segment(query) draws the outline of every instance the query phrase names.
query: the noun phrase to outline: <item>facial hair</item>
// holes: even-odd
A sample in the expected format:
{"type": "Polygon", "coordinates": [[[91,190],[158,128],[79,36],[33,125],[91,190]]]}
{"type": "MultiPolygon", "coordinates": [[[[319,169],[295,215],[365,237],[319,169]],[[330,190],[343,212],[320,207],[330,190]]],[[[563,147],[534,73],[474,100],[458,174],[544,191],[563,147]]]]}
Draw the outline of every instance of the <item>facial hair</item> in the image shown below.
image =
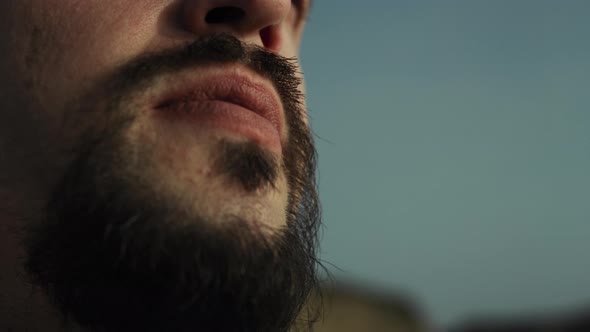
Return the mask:
{"type": "Polygon", "coordinates": [[[63,316],[64,329],[76,325],[91,331],[285,331],[292,327],[310,292],[317,285],[316,266],[317,233],[319,224],[319,209],[314,176],[316,156],[310,131],[303,118],[304,112],[293,62],[255,46],[244,44],[228,34],[209,36],[181,48],[139,58],[123,66],[112,76],[97,84],[93,94],[109,101],[99,111],[88,96],[73,104],[74,119],[91,110],[109,119],[88,129],[68,152],[68,167],[55,187],[39,222],[31,222],[26,230],[27,270],[32,282],[42,288],[63,316]],[[132,113],[121,112],[132,95],[146,89],[155,78],[187,68],[212,64],[241,64],[272,81],[281,98],[290,136],[279,160],[254,143],[223,142],[214,163],[215,171],[236,181],[249,193],[274,184],[280,171],[285,173],[289,190],[286,228],[265,233],[237,216],[222,222],[204,219],[202,215],[181,208],[173,198],[151,194],[155,191],[144,179],[122,171],[129,165],[129,151],[124,142],[125,133],[135,118],[132,113]]]}

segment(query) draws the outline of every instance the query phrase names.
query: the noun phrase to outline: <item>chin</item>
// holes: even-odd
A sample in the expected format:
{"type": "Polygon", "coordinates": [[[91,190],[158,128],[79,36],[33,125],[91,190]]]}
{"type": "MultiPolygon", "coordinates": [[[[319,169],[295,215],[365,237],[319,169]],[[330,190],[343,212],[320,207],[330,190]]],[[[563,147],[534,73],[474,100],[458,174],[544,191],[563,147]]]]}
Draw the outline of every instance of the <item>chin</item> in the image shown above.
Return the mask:
{"type": "Polygon", "coordinates": [[[153,123],[132,126],[127,135],[127,145],[125,154],[129,159],[120,171],[122,178],[135,179],[136,185],[143,185],[144,195],[151,196],[156,201],[165,201],[181,210],[189,211],[215,224],[222,224],[224,220],[240,219],[260,229],[278,230],[286,226],[288,205],[289,188],[281,155],[260,145],[242,138],[229,136],[225,132],[213,131],[192,132],[175,123],[153,123]]]}

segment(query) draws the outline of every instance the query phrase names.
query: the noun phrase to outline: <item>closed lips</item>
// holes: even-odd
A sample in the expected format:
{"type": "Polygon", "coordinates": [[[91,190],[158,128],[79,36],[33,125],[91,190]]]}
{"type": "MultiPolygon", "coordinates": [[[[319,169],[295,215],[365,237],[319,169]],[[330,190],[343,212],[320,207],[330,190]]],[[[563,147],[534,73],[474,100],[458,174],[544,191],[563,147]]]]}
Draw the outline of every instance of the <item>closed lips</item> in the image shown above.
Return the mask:
{"type": "Polygon", "coordinates": [[[237,105],[255,113],[269,122],[270,122],[280,136],[283,130],[281,105],[276,94],[272,88],[267,87],[264,83],[255,81],[255,80],[244,75],[211,75],[193,80],[189,78],[182,80],[180,85],[177,87],[177,80],[174,84],[176,87],[157,103],[156,109],[165,109],[178,107],[181,104],[186,104],[195,102],[214,101],[224,102],[237,105]]]}

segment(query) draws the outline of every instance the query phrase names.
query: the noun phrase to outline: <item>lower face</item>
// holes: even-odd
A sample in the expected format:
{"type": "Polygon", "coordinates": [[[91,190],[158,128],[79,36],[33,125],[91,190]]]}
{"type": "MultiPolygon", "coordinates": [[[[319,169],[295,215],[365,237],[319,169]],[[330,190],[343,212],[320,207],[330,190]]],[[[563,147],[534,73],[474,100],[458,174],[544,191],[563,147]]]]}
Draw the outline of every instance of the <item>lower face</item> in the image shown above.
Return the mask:
{"type": "MultiPolygon", "coordinates": [[[[242,44],[232,57],[180,48],[174,55],[164,54],[124,65],[113,75],[90,85],[83,94],[64,102],[58,113],[65,115],[56,126],[39,123],[46,141],[31,142],[50,171],[60,175],[43,177],[47,187],[37,189],[48,194],[39,210],[30,214],[26,229],[27,270],[33,282],[42,288],[61,313],[65,325],[74,325],[98,331],[192,331],[199,328],[214,331],[279,331],[288,329],[315,281],[315,246],[318,214],[313,175],[315,157],[312,140],[306,123],[294,67],[282,58],[242,44]],[[275,138],[251,133],[243,124],[227,125],[223,117],[215,116],[203,124],[205,117],[157,109],[148,101],[177,78],[186,75],[187,67],[194,73],[232,69],[263,77],[272,82],[280,97],[284,114],[284,131],[275,138]],[[285,69],[279,78],[269,67],[285,69]]],[[[237,42],[227,35],[194,44],[192,49],[207,50],[213,44],[235,49],[237,42]]]]}

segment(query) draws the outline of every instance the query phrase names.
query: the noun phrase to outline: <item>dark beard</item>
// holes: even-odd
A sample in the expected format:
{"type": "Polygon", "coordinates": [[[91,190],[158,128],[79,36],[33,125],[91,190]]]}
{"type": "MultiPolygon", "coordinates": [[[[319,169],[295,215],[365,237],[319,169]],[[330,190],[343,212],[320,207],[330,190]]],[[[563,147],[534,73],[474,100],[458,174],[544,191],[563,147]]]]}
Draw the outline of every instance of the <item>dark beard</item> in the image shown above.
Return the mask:
{"type": "MultiPolygon", "coordinates": [[[[113,120],[102,128],[95,127],[81,139],[61,181],[57,184],[41,221],[28,227],[26,267],[33,282],[43,288],[63,315],[65,325],[75,324],[92,331],[284,331],[292,327],[310,291],[316,284],[316,251],[319,210],[314,178],[315,152],[309,129],[302,119],[303,114],[293,65],[287,60],[258,48],[241,44],[239,40],[227,35],[218,35],[197,42],[182,49],[139,59],[121,69],[115,77],[106,81],[100,95],[112,96],[108,109],[113,120]],[[210,63],[240,63],[271,79],[282,99],[290,136],[280,163],[256,145],[234,143],[224,146],[216,163],[217,171],[235,179],[249,192],[273,184],[279,172],[285,172],[289,188],[289,201],[286,228],[271,232],[239,218],[217,222],[203,219],[178,207],[173,199],[164,200],[152,194],[149,184],[118,170],[125,169],[127,152],[123,146],[123,135],[133,117],[120,117],[117,113],[128,96],[149,85],[150,80],[163,73],[210,63]]],[[[78,105],[80,110],[91,105],[78,105]]]]}
{"type": "Polygon", "coordinates": [[[215,163],[214,168],[220,175],[225,175],[239,182],[244,190],[248,192],[253,192],[268,185],[272,186],[277,180],[281,165],[277,162],[275,157],[270,153],[262,149],[256,143],[236,143],[223,141],[220,148],[219,155],[215,163]]]}

